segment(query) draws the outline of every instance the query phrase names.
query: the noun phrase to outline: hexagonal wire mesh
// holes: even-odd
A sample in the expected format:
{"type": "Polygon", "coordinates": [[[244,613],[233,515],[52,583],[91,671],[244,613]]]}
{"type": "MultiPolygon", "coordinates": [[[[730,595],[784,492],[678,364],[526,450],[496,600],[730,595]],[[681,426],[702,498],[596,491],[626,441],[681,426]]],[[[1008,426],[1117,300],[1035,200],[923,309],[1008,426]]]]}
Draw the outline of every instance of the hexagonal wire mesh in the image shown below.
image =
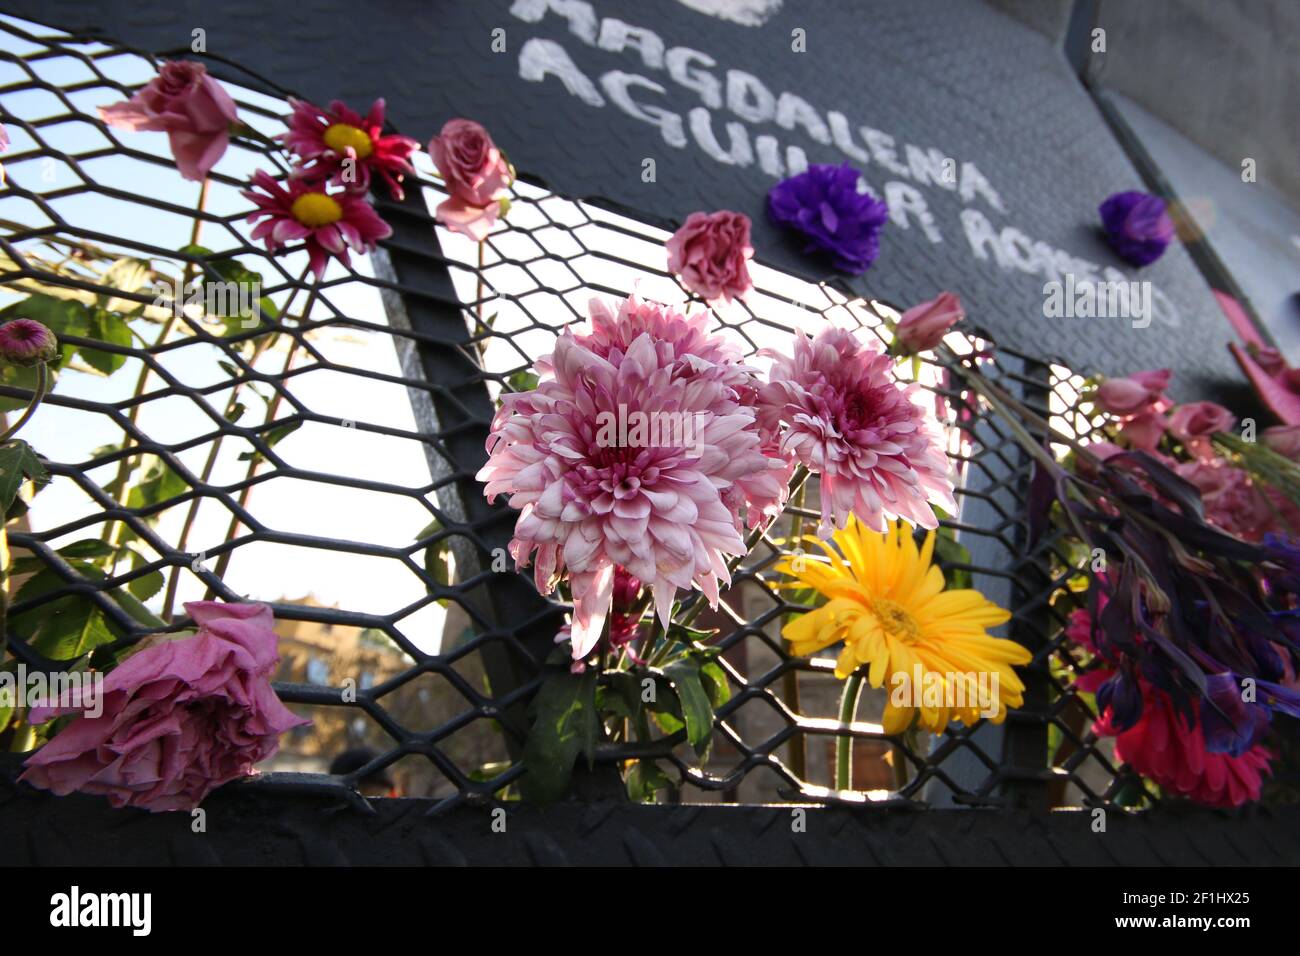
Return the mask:
{"type": "MultiPolygon", "coordinates": [[[[279,694],[316,726],[290,735],[259,786],[333,791],[356,801],[353,784],[382,768],[409,794],[439,798],[434,809],[513,792],[528,701],[562,614],[501,560],[516,512],[486,503],[475,479],[496,397],[517,386],[565,324],[583,319],[588,297],[638,295],[678,306],[691,298],[664,269],[663,233],[627,215],[516,182],[509,215],[482,246],[436,228],[430,210],[442,197],[425,156],[403,202],[373,199],[395,232],[379,252],[311,281],[301,249],[272,257],[250,242],[240,188],[258,167],[286,175],[288,159],[268,139],[283,130],[284,91],[231,63],[210,58],[254,132],[238,137],[203,189],[178,178],[163,136],[107,128],[95,108],[126,97],[152,75],[157,60],[100,38],[75,37],[8,18],[0,20],[0,117],[13,139],[1,201],[4,299],[55,323],[65,348],[59,380],[25,434],[48,459],[53,479],[10,532],[16,561],[8,652],[33,667],[96,665],[148,635],[186,627],[185,599],[263,600],[273,605],[283,642],[279,694]],[[259,284],[260,305],[189,301],[198,278],[212,289],[233,278],[259,284]],[[371,745],[367,763],[338,778],[320,773],[337,750],[371,745]]],[[[854,736],[856,791],[867,796],[945,803],[1128,803],[1152,799],[1090,732],[1091,701],[1069,689],[1079,665],[1063,642],[1060,597],[1078,562],[1053,531],[1030,547],[1025,503],[1031,464],[1005,430],[928,362],[919,376],[947,429],[962,512],[947,522],[972,556],[962,567],[988,597],[1015,610],[1007,634],[1034,650],[1024,707],[999,728],[983,724],[912,743],[882,733],[883,692],[870,692],[849,729],[838,722],[832,660],[791,658],[779,633],[792,608],[778,592],[774,563],[806,520],[817,521],[815,480],[740,563],[720,607],[697,622],[714,628],[733,696],[718,710],[714,749],[702,764],[676,736],[639,748],[684,784],[659,799],[850,799],[828,787],[835,735],[854,736]]],[[[713,318],[749,355],[823,321],[880,335],[889,305],[757,266],[750,299],[713,318]]],[[[949,336],[957,351],[981,353],[984,371],[1072,435],[1089,436],[1095,425],[1078,406],[1080,379],[1068,370],[966,335],[949,336]]],[[[10,411],[30,399],[32,382],[8,369],[0,393],[10,411]]],[[[612,764],[634,753],[614,745],[600,752],[612,764]]]]}

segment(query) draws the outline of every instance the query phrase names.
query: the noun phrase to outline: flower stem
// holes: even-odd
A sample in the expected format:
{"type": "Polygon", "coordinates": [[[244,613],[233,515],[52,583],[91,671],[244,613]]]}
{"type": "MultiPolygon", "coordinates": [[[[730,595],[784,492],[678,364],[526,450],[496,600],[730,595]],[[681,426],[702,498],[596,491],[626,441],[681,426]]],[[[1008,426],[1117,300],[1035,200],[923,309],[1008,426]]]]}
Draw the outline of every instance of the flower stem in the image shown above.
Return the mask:
{"type": "Polygon", "coordinates": [[[845,682],[840,703],[839,720],[843,730],[836,738],[836,766],[835,785],[838,790],[852,790],[852,761],[853,737],[848,731],[849,727],[855,719],[861,692],[862,676],[858,671],[849,676],[845,682]]]}
{"type": "Polygon", "coordinates": [[[30,419],[46,394],[48,379],[46,363],[42,362],[37,365],[37,378],[36,387],[31,401],[18,420],[0,436],[0,443],[8,440],[30,419]]]}

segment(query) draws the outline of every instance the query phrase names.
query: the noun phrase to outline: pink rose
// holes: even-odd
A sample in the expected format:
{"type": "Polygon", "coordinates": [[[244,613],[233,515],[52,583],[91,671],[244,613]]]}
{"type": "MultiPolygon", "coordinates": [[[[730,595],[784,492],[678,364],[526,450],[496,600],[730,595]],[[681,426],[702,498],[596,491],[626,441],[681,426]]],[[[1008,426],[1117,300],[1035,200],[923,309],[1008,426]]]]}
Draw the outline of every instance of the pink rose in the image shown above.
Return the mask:
{"type": "Polygon", "coordinates": [[[1180,463],[1174,469],[1177,474],[1195,486],[1201,494],[1206,518],[1210,523],[1239,538],[1250,541],[1257,541],[1272,528],[1274,517],[1272,509],[1255,487],[1246,472],[1219,459],[1180,463]]]}
{"type": "Polygon", "coordinates": [[[913,354],[935,348],[941,343],[945,334],[958,322],[965,318],[965,312],[957,296],[945,290],[935,298],[913,306],[904,312],[897,326],[897,342],[906,353],[913,354]]]}
{"type": "MultiPolygon", "coordinates": [[[[150,645],[129,656],[104,678],[101,716],[81,715],[27,760],[21,779],[60,795],[76,791],[106,795],[113,807],[137,806],[154,812],[194,808],[214,788],[252,773],[255,764],[277,753],[280,733],[308,722],[291,713],[274,693],[268,680],[279,660],[271,610],[266,605],[195,602],[184,605],[200,629],[194,636],[150,645]]],[[[63,699],[58,706],[32,708],[30,721],[37,723],[78,711],[63,699]]]]}
{"type": "Polygon", "coordinates": [[[1116,415],[1134,415],[1146,410],[1160,400],[1171,378],[1170,369],[1140,371],[1125,377],[1108,379],[1097,389],[1096,398],[1098,405],[1106,412],[1116,415]]]}
{"type": "Polygon", "coordinates": [[[235,103],[220,84],[210,77],[202,64],[190,61],[171,61],[164,64],[157,77],[135,94],[130,100],[99,108],[100,118],[110,125],[134,131],[158,131],[168,133],[171,149],[181,175],[188,180],[202,181],[227,149],[231,125],[238,120],[235,103]]]}
{"type": "Polygon", "coordinates": [[[1120,436],[1131,448],[1151,452],[1155,451],[1167,428],[1167,422],[1163,415],[1155,411],[1147,411],[1124,420],[1120,428],[1120,436]]]}
{"type": "Polygon", "coordinates": [[[1169,431],[1176,437],[1181,440],[1191,453],[1203,460],[1215,457],[1209,438],[1214,434],[1230,430],[1235,424],[1235,418],[1225,407],[1212,402],[1202,401],[1179,406],[1172,412],[1169,421],[1169,431]]]}
{"type": "Polygon", "coordinates": [[[465,119],[452,119],[445,124],[440,133],[430,141],[429,150],[450,196],[437,207],[435,214],[438,221],[448,228],[480,242],[487,236],[500,211],[500,201],[513,177],[510,165],[485,129],[478,123],[465,119]]]}
{"type": "Polygon", "coordinates": [[[744,214],[723,210],[712,213],[695,212],[689,215],[684,224],[667,241],[668,271],[680,275],[686,288],[708,301],[742,298],[753,286],[746,263],[755,254],[751,242],[751,220],[744,214]]]}
{"type": "Polygon", "coordinates": [[[1265,428],[1261,433],[1260,437],[1263,443],[1271,450],[1287,458],[1300,462],[1300,425],[1282,425],[1265,428]]]}

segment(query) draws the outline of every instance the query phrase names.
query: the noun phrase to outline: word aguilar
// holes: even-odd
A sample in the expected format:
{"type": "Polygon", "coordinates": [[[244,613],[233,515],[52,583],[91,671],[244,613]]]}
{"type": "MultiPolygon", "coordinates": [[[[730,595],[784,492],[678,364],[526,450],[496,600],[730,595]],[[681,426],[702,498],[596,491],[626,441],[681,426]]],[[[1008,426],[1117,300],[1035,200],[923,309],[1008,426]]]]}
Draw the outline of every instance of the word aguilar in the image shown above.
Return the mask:
{"type": "MultiPolygon", "coordinates": [[[[586,0],[514,0],[510,13],[530,25],[543,23],[550,16],[563,21],[571,34],[588,47],[618,54],[634,52],[644,70],[661,74],[699,99],[701,105],[682,112],[664,106],[671,101],[666,87],[645,74],[610,69],[593,80],[555,39],[531,37],[519,47],[518,76],[531,83],[559,82],[569,94],[598,109],[609,103],[626,115],[656,127],[668,146],[685,149],[692,141],[709,157],[726,166],[757,167],[774,180],[801,172],[809,165],[805,150],[796,144],[783,147],[771,133],[750,134],[748,125],[769,124],[807,138],[811,144],[833,148],[859,165],[891,177],[879,191],[864,181],[864,186],[887,203],[892,223],[903,230],[915,225],[933,245],[944,240],[920,186],[942,188],[968,206],[979,198],[996,214],[1009,214],[1002,198],[972,160],[959,162],[937,148],[897,142],[893,136],[866,125],[855,125],[840,111],[822,112],[801,96],[787,91],[775,93],[758,77],[738,69],[717,70],[718,61],[707,53],[684,46],[668,47],[655,31],[610,17],[600,17],[586,0]],[[714,111],[724,110],[733,118],[724,123],[725,148],[715,131],[714,111]]],[[[998,229],[979,208],[964,208],[960,223],[973,255],[1006,271],[1029,273],[1053,282],[1072,272],[1085,281],[1122,281],[1127,278],[1118,268],[1103,268],[1040,240],[1033,240],[1011,224],[998,229]]],[[[1158,288],[1152,288],[1154,316],[1164,324],[1179,325],[1176,307],[1158,288]]]]}

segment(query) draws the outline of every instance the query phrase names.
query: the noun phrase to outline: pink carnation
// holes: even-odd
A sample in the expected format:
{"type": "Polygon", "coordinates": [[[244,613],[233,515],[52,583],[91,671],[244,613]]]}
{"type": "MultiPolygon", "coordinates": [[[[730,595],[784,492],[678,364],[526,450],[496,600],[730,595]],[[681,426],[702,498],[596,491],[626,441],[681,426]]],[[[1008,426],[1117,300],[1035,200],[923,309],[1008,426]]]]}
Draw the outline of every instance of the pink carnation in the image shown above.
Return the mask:
{"type": "Polygon", "coordinates": [[[923,409],[913,399],[920,386],[900,384],[893,375],[893,360],[876,346],[863,344],[852,332],[829,327],[812,339],[797,333],[791,356],[764,349],[763,354],[773,359],[769,383],[759,395],[760,421],[770,430],[782,429],[781,451],[803,463],[820,478],[822,523],[818,533],[827,536],[831,526],[843,528],[853,513],[870,528],[884,532],[887,520],[899,516],[927,529],[938,526],[930,502],[953,514],[956,510],[948,461],[923,409]]]}
{"type": "MultiPolygon", "coordinates": [[[[62,796],[75,791],[105,795],[114,807],[133,806],[156,812],[194,808],[216,787],[252,773],[254,765],[278,752],[279,735],[290,728],[310,723],[287,710],[268,683],[279,660],[271,610],[266,605],[195,602],[184,605],[200,629],[191,637],[157,643],[133,653],[106,676],[103,685],[102,713],[99,717],[79,716],[27,760],[21,779],[62,796]]],[[[33,708],[30,715],[33,724],[78,711],[65,700],[57,706],[33,708]]]]}
{"type": "Polygon", "coordinates": [[[721,347],[679,315],[636,303],[624,306],[614,318],[603,306],[593,309],[593,331],[580,337],[567,330],[557,340],[554,352],[536,363],[542,379],[535,390],[504,396],[488,441],[489,460],[479,473],[489,500],[504,492],[520,512],[510,550],[519,567],[532,561],[538,589],[550,593],[560,574],[567,574],[573,598],[572,655],[580,661],[595,647],[612,604],[617,567],[651,587],[658,615],[666,624],[678,588],[699,587],[716,606],[720,584],[730,583],[726,558],[744,553],[736,515],[723,497],[736,483],[771,469],[752,408],[742,404],[730,382],[736,373],[732,362],[711,362],[688,348],[722,357],[721,347]],[[636,422],[653,422],[652,432],[635,437],[636,422]],[[644,329],[632,336],[623,323],[641,323],[644,329]]]}
{"type": "Polygon", "coordinates": [[[686,288],[708,301],[742,298],[753,286],[748,269],[748,261],[754,254],[751,238],[751,220],[743,214],[724,210],[712,213],[696,212],[689,215],[682,227],[675,232],[666,243],[669,271],[680,275],[686,288]]]}
{"type": "Polygon", "coordinates": [[[235,102],[219,83],[208,75],[203,64],[190,61],[172,61],[163,64],[158,75],[129,100],[99,108],[100,118],[109,125],[135,131],[159,131],[168,133],[171,150],[181,175],[187,179],[201,182],[228,148],[230,127],[238,120],[235,102]]]}
{"type": "MultiPolygon", "coordinates": [[[[1176,710],[1169,695],[1139,678],[1143,701],[1141,716],[1131,729],[1115,732],[1109,710],[1094,724],[1094,731],[1100,735],[1116,737],[1115,756],[1167,791],[1187,797],[1206,806],[1233,807],[1259,800],[1264,777],[1271,773],[1269,749],[1257,744],[1238,756],[1208,750],[1198,712],[1191,727],[1176,710]]],[[[1201,703],[1193,702],[1198,711],[1201,703]]]]}

